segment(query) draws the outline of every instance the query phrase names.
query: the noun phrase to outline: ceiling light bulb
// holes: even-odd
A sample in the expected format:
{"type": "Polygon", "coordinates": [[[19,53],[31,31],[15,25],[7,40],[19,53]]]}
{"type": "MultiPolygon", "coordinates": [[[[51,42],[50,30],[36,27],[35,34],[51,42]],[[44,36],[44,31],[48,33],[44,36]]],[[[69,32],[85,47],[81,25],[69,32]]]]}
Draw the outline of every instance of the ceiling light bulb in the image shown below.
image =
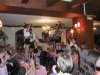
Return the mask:
{"type": "Polygon", "coordinates": [[[77,28],[78,26],[79,25],[75,24],[74,27],[77,28]]]}
{"type": "Polygon", "coordinates": [[[70,31],[72,35],[74,32],[74,30],[72,29],[70,31]]]}
{"type": "Polygon", "coordinates": [[[48,30],[49,28],[50,30],[50,26],[46,26],[48,30]]]}
{"type": "Polygon", "coordinates": [[[95,32],[97,28],[95,27],[93,27],[93,29],[95,32]]]}
{"type": "Polygon", "coordinates": [[[93,20],[93,17],[91,16],[87,16],[87,20],[93,20]]]}
{"type": "Polygon", "coordinates": [[[45,30],[46,30],[46,27],[43,26],[42,29],[45,30]]]}
{"type": "Polygon", "coordinates": [[[78,22],[77,25],[77,27],[80,27],[80,22],[78,22]]]}
{"type": "Polygon", "coordinates": [[[61,0],[64,1],[71,2],[73,0],[61,0]]]}

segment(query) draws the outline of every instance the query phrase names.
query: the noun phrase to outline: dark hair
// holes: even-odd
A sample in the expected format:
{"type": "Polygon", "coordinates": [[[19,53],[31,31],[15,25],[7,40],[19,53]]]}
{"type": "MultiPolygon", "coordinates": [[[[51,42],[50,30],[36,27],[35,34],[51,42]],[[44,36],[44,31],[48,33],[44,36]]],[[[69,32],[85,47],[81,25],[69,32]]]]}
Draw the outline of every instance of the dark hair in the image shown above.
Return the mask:
{"type": "Polygon", "coordinates": [[[77,51],[75,46],[71,46],[71,53],[74,54],[78,54],[79,55],[78,49],[77,51]]]}
{"type": "Polygon", "coordinates": [[[72,39],[71,38],[67,40],[67,41],[69,45],[72,39]]]}
{"type": "Polygon", "coordinates": [[[2,46],[0,46],[0,53],[3,51],[4,47],[2,46]]]}
{"type": "Polygon", "coordinates": [[[32,27],[30,27],[29,31],[32,33],[32,27]]]}
{"type": "Polygon", "coordinates": [[[71,55],[69,55],[66,53],[62,53],[62,54],[58,56],[57,63],[58,68],[63,72],[66,73],[70,73],[72,71],[73,65],[73,61],[71,55]]]}
{"type": "Polygon", "coordinates": [[[74,39],[76,41],[78,40],[75,38],[71,38],[74,39]]]}
{"type": "MultiPolygon", "coordinates": [[[[92,50],[93,51],[89,51],[88,53],[84,64],[81,65],[84,67],[81,67],[81,72],[85,73],[83,74],[86,75],[93,75],[95,70],[96,70],[96,62],[98,59],[100,55],[100,53],[92,50]]],[[[82,60],[82,62],[83,62],[83,61],[82,60]]]]}
{"type": "Polygon", "coordinates": [[[60,70],[58,66],[54,69],[57,71],[58,74],[60,71],[60,70]]]}
{"type": "Polygon", "coordinates": [[[30,24],[25,23],[24,28],[27,28],[29,25],[30,24]]]}
{"type": "Polygon", "coordinates": [[[82,42],[81,46],[82,45],[85,47],[82,49],[88,49],[88,43],[86,42],[82,42]]]}
{"type": "Polygon", "coordinates": [[[90,64],[89,65],[94,69],[96,68],[95,65],[96,65],[96,61],[97,61],[100,55],[100,53],[95,51],[89,51],[87,55],[86,62],[90,64]]]}
{"type": "Polygon", "coordinates": [[[77,39],[75,38],[72,38],[72,41],[74,39],[76,44],[77,44],[77,39]]]}
{"type": "Polygon", "coordinates": [[[76,47],[75,46],[71,46],[71,50],[74,51],[76,50],[76,47]]]}
{"type": "Polygon", "coordinates": [[[26,71],[24,67],[21,67],[18,71],[18,75],[25,75],[26,71]]]}

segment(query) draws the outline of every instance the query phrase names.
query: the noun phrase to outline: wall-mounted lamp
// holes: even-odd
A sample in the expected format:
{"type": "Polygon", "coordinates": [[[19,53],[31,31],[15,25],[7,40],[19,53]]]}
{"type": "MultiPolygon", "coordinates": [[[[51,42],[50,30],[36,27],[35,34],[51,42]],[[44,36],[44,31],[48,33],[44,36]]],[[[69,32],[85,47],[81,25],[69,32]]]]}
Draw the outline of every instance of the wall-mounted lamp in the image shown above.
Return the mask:
{"type": "Polygon", "coordinates": [[[49,30],[50,28],[50,26],[43,26],[42,29],[45,30],[49,30]]]}
{"type": "Polygon", "coordinates": [[[78,23],[73,26],[77,29],[78,28],[80,28],[80,22],[78,22],[78,23]]]}
{"type": "Polygon", "coordinates": [[[78,23],[74,24],[74,28],[76,28],[76,29],[80,34],[80,22],[76,22],[78,23]]]}
{"type": "Polygon", "coordinates": [[[50,30],[50,26],[47,24],[47,20],[42,20],[45,22],[43,27],[41,28],[44,30],[50,30]]]}
{"type": "Polygon", "coordinates": [[[72,37],[73,37],[74,31],[73,29],[70,30],[71,36],[72,37]]]}
{"type": "Polygon", "coordinates": [[[0,22],[0,28],[4,27],[3,26],[1,19],[0,22]]]}
{"type": "Polygon", "coordinates": [[[93,27],[93,30],[96,31],[98,29],[95,27],[93,27]]]}

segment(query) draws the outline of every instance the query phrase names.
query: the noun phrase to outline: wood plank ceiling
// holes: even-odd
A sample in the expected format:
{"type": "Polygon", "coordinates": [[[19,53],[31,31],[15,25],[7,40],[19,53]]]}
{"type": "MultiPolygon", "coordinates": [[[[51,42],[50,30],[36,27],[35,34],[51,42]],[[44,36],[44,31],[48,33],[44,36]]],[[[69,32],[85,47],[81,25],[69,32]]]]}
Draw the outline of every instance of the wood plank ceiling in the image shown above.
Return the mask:
{"type": "Polygon", "coordinates": [[[60,17],[69,18],[73,18],[79,16],[84,12],[79,8],[80,9],[76,8],[76,7],[80,6],[83,0],[82,1],[80,0],[76,0],[70,3],[61,1],[62,0],[12,0],[14,1],[10,0],[0,0],[0,12],[3,13],[10,13],[19,14],[34,15],[47,16],[60,17]]]}
{"type": "Polygon", "coordinates": [[[85,2],[90,1],[86,6],[86,13],[90,15],[96,15],[95,20],[100,20],[100,13],[99,15],[100,11],[100,7],[99,9],[100,5],[100,0],[74,0],[71,2],[67,2],[60,0],[0,0],[0,12],[3,13],[7,13],[22,14],[34,15],[47,16],[62,17],[73,18],[79,16],[81,15],[79,14],[83,14],[83,5],[81,5],[85,2]]]}

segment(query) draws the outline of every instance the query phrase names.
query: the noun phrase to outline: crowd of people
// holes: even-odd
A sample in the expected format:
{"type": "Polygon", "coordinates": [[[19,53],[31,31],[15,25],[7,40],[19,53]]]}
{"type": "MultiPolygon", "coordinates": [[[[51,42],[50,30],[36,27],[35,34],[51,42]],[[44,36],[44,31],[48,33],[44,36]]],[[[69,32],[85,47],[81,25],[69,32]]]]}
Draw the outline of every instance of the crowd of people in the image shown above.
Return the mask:
{"type": "MultiPolygon", "coordinates": [[[[77,43],[77,39],[75,38],[70,38],[67,42],[66,44],[59,42],[59,48],[50,48],[52,47],[52,44],[49,44],[45,43],[41,43],[36,36],[36,35],[33,34],[32,31],[31,27],[27,25],[26,24],[23,31],[24,35],[24,46],[23,48],[13,49],[10,45],[10,44],[4,46],[0,46],[0,75],[100,75],[100,53],[98,49],[96,50],[92,49],[92,50],[88,48],[88,43],[86,42],[82,42],[80,46],[77,43]]],[[[57,43],[55,41],[55,44],[53,44],[54,45],[58,47],[57,43]]]]}

